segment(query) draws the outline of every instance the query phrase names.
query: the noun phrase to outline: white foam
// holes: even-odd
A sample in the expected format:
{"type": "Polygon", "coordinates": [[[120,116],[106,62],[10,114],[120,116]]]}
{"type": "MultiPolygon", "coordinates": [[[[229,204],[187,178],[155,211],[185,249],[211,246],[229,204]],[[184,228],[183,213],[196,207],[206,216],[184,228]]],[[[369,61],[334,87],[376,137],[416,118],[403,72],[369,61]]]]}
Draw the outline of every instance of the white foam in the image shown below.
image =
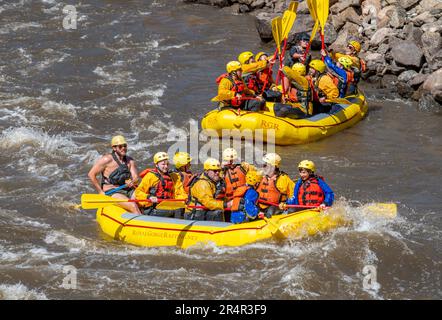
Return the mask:
{"type": "Polygon", "coordinates": [[[117,102],[138,98],[149,98],[145,100],[145,105],[161,105],[161,103],[159,99],[160,98],[164,95],[165,90],[167,87],[166,86],[162,84],[153,88],[146,89],[140,92],[135,93],[130,95],[127,97],[121,97],[116,99],[117,102]]]}
{"type": "Polygon", "coordinates": [[[76,151],[77,147],[73,141],[68,138],[61,135],[50,135],[40,129],[25,127],[21,127],[17,128],[10,128],[3,131],[0,137],[0,149],[20,148],[24,145],[30,145],[35,147],[49,155],[66,155],[76,151]]]}
{"type": "Polygon", "coordinates": [[[48,300],[45,294],[37,291],[28,289],[25,285],[19,283],[11,285],[4,284],[0,285],[0,299],[11,300],[48,300]]]}
{"type": "Polygon", "coordinates": [[[132,72],[127,71],[119,72],[112,74],[108,72],[107,72],[101,67],[97,67],[92,71],[96,74],[105,79],[103,80],[99,80],[100,85],[101,84],[115,84],[131,82],[135,82],[135,80],[131,78],[132,72]]]}
{"type": "Polygon", "coordinates": [[[7,34],[11,32],[16,32],[24,29],[35,28],[41,28],[42,26],[41,24],[33,22],[23,23],[19,22],[15,22],[6,25],[1,28],[0,29],[0,34],[7,34]]]}
{"type": "Polygon", "coordinates": [[[75,110],[80,108],[76,107],[70,103],[66,104],[62,102],[48,101],[47,101],[43,103],[42,108],[43,109],[48,111],[52,113],[54,112],[58,112],[75,117],[77,115],[75,110]]]}
{"type": "Polygon", "coordinates": [[[162,52],[163,51],[166,51],[170,49],[177,49],[189,46],[191,44],[187,42],[182,44],[177,45],[173,45],[161,47],[162,52]]]}

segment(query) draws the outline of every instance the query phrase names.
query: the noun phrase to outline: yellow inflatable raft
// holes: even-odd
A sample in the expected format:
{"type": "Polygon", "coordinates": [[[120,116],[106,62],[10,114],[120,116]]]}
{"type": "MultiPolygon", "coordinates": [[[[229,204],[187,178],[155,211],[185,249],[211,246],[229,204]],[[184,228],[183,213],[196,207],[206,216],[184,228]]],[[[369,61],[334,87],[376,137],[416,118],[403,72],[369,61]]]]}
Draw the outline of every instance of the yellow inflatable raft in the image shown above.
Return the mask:
{"type": "Polygon", "coordinates": [[[117,240],[136,245],[152,247],[163,246],[174,246],[182,248],[197,245],[214,244],[218,246],[239,246],[272,238],[278,238],[312,236],[319,232],[323,232],[336,227],[345,223],[343,215],[323,212],[318,209],[305,210],[295,213],[283,215],[278,215],[266,220],[260,220],[239,224],[235,224],[223,222],[197,221],[132,214],[117,206],[111,205],[97,210],[96,219],[105,234],[117,240]]]}
{"type": "Polygon", "coordinates": [[[358,122],[365,116],[368,111],[368,105],[364,95],[361,93],[355,96],[351,96],[339,100],[334,109],[337,109],[332,113],[321,113],[305,119],[296,119],[276,117],[273,110],[274,103],[267,102],[266,106],[268,110],[256,112],[240,111],[228,108],[212,110],[204,116],[201,122],[202,127],[208,135],[221,137],[222,129],[231,129],[227,133],[234,137],[247,139],[252,135],[252,139],[270,142],[274,140],[276,144],[281,145],[302,144],[318,140],[327,137],[351,126],[358,122]]]}

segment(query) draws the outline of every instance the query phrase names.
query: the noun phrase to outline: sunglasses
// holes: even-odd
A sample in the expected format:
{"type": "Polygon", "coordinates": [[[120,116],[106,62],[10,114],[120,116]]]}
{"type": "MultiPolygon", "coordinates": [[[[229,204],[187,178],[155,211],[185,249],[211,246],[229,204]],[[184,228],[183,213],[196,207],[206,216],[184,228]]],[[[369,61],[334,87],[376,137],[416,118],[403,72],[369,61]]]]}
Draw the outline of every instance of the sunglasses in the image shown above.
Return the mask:
{"type": "Polygon", "coordinates": [[[118,148],[119,149],[127,148],[127,144],[123,144],[121,145],[115,145],[114,147],[118,148]]]}

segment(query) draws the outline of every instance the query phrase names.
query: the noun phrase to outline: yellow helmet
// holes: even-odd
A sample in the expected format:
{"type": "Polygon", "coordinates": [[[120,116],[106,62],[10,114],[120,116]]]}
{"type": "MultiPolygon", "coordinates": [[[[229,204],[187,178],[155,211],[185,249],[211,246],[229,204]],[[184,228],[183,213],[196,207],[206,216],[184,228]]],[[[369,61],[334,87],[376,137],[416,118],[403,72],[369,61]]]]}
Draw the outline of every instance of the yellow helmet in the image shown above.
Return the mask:
{"type": "Polygon", "coordinates": [[[305,76],[306,74],[306,68],[304,64],[300,63],[296,63],[292,66],[292,70],[298,73],[302,76],[305,76]]]}
{"type": "Polygon", "coordinates": [[[187,152],[178,152],[174,155],[173,160],[175,167],[179,169],[180,168],[188,164],[193,160],[187,152]]]}
{"type": "Polygon", "coordinates": [[[319,72],[322,73],[325,71],[326,66],[324,62],[320,60],[314,59],[309,64],[310,67],[319,72]]]}
{"type": "Polygon", "coordinates": [[[127,144],[126,140],[125,139],[122,135],[116,135],[118,136],[114,136],[111,141],[111,146],[121,145],[123,144],[127,144]]]}
{"type": "Polygon", "coordinates": [[[355,51],[359,53],[361,50],[361,46],[360,42],[353,40],[351,41],[349,41],[348,45],[352,46],[355,50],[355,51]]]}
{"type": "Polygon", "coordinates": [[[263,157],[263,161],[266,163],[271,165],[275,167],[279,167],[280,164],[282,159],[281,158],[278,154],[274,153],[268,153],[263,157]]]}
{"type": "Polygon", "coordinates": [[[309,160],[302,160],[298,165],[298,169],[302,169],[300,168],[311,170],[309,171],[315,172],[316,169],[315,166],[314,162],[313,162],[309,160]]]}
{"type": "Polygon", "coordinates": [[[242,65],[247,63],[249,59],[253,57],[255,55],[252,52],[248,51],[244,52],[243,52],[238,56],[238,60],[241,64],[242,65]]]}
{"type": "Polygon", "coordinates": [[[249,170],[246,175],[246,183],[249,185],[253,186],[260,182],[262,182],[261,181],[263,177],[262,172],[254,170],[249,170]]]}
{"type": "Polygon", "coordinates": [[[342,56],[341,58],[340,56],[338,60],[341,65],[342,63],[342,66],[346,69],[352,68],[351,67],[353,63],[352,59],[350,57],[346,56],[342,56]]]}
{"type": "Polygon", "coordinates": [[[208,158],[204,163],[204,170],[221,170],[221,166],[219,161],[216,159],[212,158],[208,158]]]}
{"type": "Polygon", "coordinates": [[[256,61],[260,61],[258,60],[264,55],[268,56],[268,54],[264,52],[260,52],[256,54],[255,59],[256,61]]]}
{"type": "Polygon", "coordinates": [[[169,157],[167,153],[165,152],[159,152],[155,154],[153,159],[155,164],[156,164],[161,161],[165,160],[169,160],[169,157]]]}
{"type": "Polygon", "coordinates": [[[223,152],[223,160],[226,161],[236,160],[238,158],[237,151],[235,149],[231,148],[226,148],[223,152]]]}
{"type": "Polygon", "coordinates": [[[230,73],[234,71],[241,70],[241,63],[237,61],[231,61],[227,63],[226,68],[227,73],[230,73]]]}

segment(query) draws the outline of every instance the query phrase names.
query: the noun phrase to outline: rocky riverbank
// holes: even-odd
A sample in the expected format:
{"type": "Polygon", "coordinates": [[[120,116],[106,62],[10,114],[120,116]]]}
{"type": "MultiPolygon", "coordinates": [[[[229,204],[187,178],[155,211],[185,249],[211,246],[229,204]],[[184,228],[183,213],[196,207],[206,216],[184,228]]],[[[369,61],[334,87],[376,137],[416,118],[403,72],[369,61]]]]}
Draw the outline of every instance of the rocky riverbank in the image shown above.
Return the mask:
{"type": "MultiPolygon", "coordinates": [[[[364,77],[366,81],[395,92],[404,98],[418,101],[420,109],[427,110],[442,111],[442,0],[330,0],[330,14],[326,25],[325,38],[328,47],[336,51],[344,50],[348,40],[354,39],[360,41],[362,45],[361,57],[366,60],[368,69],[364,77]]],[[[248,13],[256,16],[256,25],[259,35],[264,42],[273,41],[270,20],[288,8],[289,0],[182,0],[187,3],[198,3],[222,7],[234,14],[243,14],[248,13]]],[[[300,1],[297,12],[297,18],[288,39],[288,47],[295,43],[296,34],[304,31],[311,33],[314,22],[309,13],[306,1],[300,1]]],[[[320,48],[319,32],[312,45],[312,49],[320,48]]]]}

